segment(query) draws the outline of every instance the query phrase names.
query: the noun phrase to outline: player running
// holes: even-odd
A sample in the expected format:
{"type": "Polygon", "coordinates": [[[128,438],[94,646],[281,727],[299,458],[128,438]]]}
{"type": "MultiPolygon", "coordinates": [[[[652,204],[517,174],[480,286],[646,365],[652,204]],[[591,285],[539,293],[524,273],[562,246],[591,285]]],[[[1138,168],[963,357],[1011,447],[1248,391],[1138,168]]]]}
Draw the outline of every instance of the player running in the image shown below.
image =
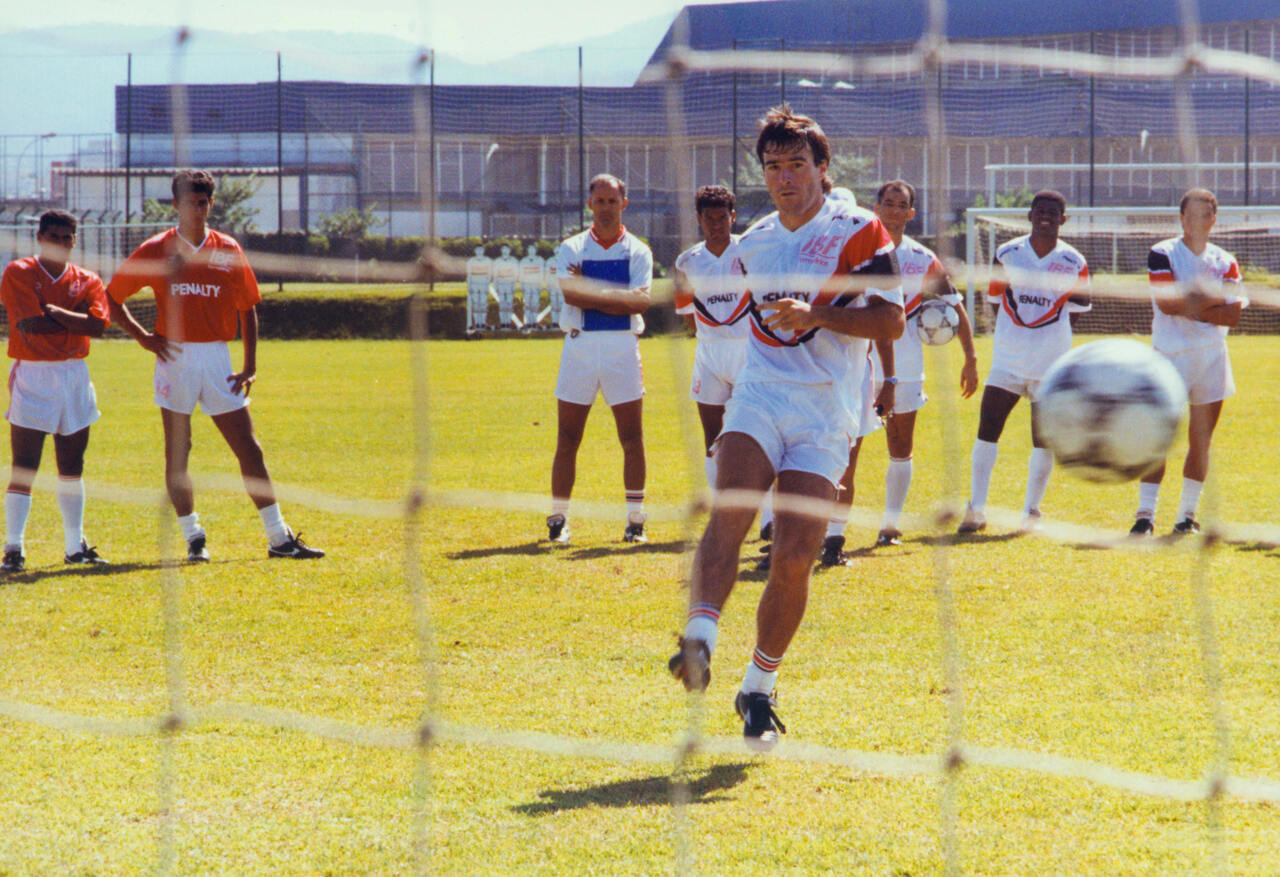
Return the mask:
{"type": "Polygon", "coordinates": [[[590,228],[563,241],[558,255],[558,278],[564,301],[561,325],[566,334],[555,394],[558,401],[557,445],[551,473],[552,511],[546,522],[551,542],[569,542],[568,510],[576,473],[576,458],[590,408],[599,392],[612,410],[624,457],[623,476],[627,517],[623,541],[646,543],[644,501],[646,471],[642,422],[643,380],[638,338],[645,328],[641,314],[649,307],[653,257],[648,247],[621,224],[628,202],[625,182],[611,175],[602,173],[590,180],[588,205],[594,217],[590,228]]]}
{"type": "Polygon", "coordinates": [[[142,243],[120,267],[107,288],[111,317],[145,349],[155,355],[155,401],[160,410],[165,437],[166,486],[187,545],[189,562],[208,561],[207,537],[194,508],[194,492],[187,468],[191,446],[191,415],[197,404],[208,414],[237,458],[247,491],[258,510],[268,539],[268,557],[321,558],[325,552],[305,545],[285,524],[248,409],[250,388],[256,379],[257,318],[256,303],[261,300],[256,278],[241,248],[232,237],[208,228],[206,222],[214,195],[214,179],[204,171],[184,170],[175,173],[171,187],[179,225],[142,243]],[[158,313],[153,333],[145,331],[123,302],[144,287],[153,289],[158,313]],[[237,323],[242,337],[243,370],[233,373],[227,344],[236,336],[237,323]]]}
{"type": "MultiPolygon", "coordinates": [[[[974,534],[986,528],[985,508],[1000,437],[1009,414],[1022,396],[1032,401],[1040,380],[1051,364],[1071,347],[1072,333],[1069,315],[1090,310],[1089,275],[1084,257],[1074,248],[1059,239],[1059,230],[1067,218],[1065,198],[1057,191],[1043,190],[1034,195],[1028,214],[1031,233],[1012,240],[997,248],[987,301],[997,308],[992,363],[982,398],[978,431],[972,453],[971,492],[967,511],[957,533],[974,534]]],[[[1036,432],[1034,415],[1032,419],[1032,446],[1021,530],[1028,532],[1040,529],[1040,507],[1053,467],[1053,457],[1036,432]]]]}
{"type": "Polygon", "coordinates": [[[716,480],[713,444],[721,429],[726,405],[745,359],[749,322],[747,316],[750,304],[742,264],[733,249],[739,236],[731,233],[736,214],[734,194],[723,186],[703,186],[695,195],[695,211],[704,240],[681,253],[674,262],[674,281],[677,310],[696,328],[697,336],[690,395],[696,403],[704,435],[706,476],[710,487],[714,490],[716,480]]]}
{"type": "Polygon", "coordinates": [[[927,300],[943,300],[955,310],[959,317],[958,336],[966,358],[960,374],[961,397],[970,398],[978,387],[978,373],[971,326],[960,295],[952,284],[937,256],[931,250],[905,234],[905,227],[915,216],[915,188],[903,180],[893,180],[882,185],[877,193],[874,210],[895,244],[898,263],[902,278],[906,327],[901,337],[892,343],[888,359],[891,366],[886,372],[882,357],[872,357],[878,404],[884,407],[887,448],[890,458],[886,475],[884,518],[876,542],[877,546],[899,545],[902,535],[898,525],[913,475],[913,439],[917,413],[925,405],[923,345],[917,333],[917,320],[921,305],[927,300]]]}
{"type": "MultiPolygon", "coordinates": [[[[1152,324],[1152,345],[1175,365],[1187,386],[1190,405],[1188,428],[1189,447],[1184,461],[1182,493],[1173,534],[1183,535],[1201,532],[1195,513],[1209,466],[1210,444],[1226,398],[1234,395],[1235,389],[1226,339],[1229,329],[1237,324],[1248,301],[1240,289],[1241,273],[1235,257],[1208,240],[1217,217],[1217,197],[1207,189],[1190,189],[1180,201],[1181,237],[1167,239],[1153,246],[1148,257],[1149,282],[1155,307],[1152,324]]],[[[1138,537],[1152,534],[1160,485],[1165,472],[1164,465],[1140,479],[1138,515],[1129,533],[1138,537]]]]}
{"type": "Polygon", "coordinates": [[[882,225],[869,211],[824,198],[822,186],[831,153],[819,124],[783,105],[767,114],[755,148],[776,211],[753,225],[737,243],[752,298],[751,334],[746,361],[727,406],[723,430],[717,441],[717,485],[710,519],[693,561],[687,622],[678,653],[669,661],[669,670],[692,691],[708,686],[720,614],[737,578],[740,547],[755,517],[757,503],[742,496],[758,497],[777,480],[772,567],[758,608],[756,646],[735,701],[748,745],[768,750],[785,730],[775,711],[774,689],[780,663],[804,615],[811,567],[859,421],[869,338],[899,336],[905,323],[892,243],[882,225]]]}
{"type": "Polygon", "coordinates": [[[9,328],[8,354],[14,361],[9,375],[10,405],[6,415],[10,425],[12,468],[5,499],[6,539],[0,572],[19,572],[25,568],[25,530],[32,503],[32,487],[42,457],[45,435],[52,434],[58,473],[56,496],[63,522],[65,564],[99,565],[107,562],[88,544],[83,531],[85,496],[82,474],[91,425],[101,417],[85,359],[89,355],[90,338],[101,337],[110,317],[103,283],[97,275],[68,261],[77,239],[77,217],[63,210],[48,210],[40,216],[36,239],[40,255],[15,260],[6,267],[0,280],[0,297],[7,312],[9,328]]]}

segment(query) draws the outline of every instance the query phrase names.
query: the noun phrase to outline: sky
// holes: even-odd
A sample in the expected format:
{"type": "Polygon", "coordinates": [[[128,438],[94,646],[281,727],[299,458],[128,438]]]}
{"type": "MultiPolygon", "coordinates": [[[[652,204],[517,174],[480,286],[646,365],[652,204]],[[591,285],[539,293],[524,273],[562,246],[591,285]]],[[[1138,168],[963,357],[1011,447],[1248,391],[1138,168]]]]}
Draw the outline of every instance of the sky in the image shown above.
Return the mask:
{"type": "Polygon", "coordinates": [[[21,2],[7,3],[0,32],[74,24],[165,25],[244,33],[295,30],[322,30],[379,34],[413,41],[466,61],[481,62],[502,58],[544,46],[575,44],[579,40],[611,34],[631,24],[666,14],[673,18],[687,0],[447,0],[367,0],[361,3],[328,3],[320,0],[124,0],[65,0],[57,3],[21,2]]]}

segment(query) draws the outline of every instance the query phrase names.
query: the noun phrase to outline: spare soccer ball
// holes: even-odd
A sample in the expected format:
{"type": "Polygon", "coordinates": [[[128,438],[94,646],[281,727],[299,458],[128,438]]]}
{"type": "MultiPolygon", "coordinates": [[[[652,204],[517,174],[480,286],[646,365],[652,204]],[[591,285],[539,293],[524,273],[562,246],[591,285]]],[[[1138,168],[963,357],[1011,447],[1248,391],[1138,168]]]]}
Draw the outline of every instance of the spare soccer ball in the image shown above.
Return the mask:
{"type": "Polygon", "coordinates": [[[954,338],[959,327],[959,317],[954,308],[945,302],[937,300],[930,300],[921,305],[916,314],[916,330],[920,341],[927,345],[942,345],[954,338]]]}
{"type": "Polygon", "coordinates": [[[1042,380],[1036,393],[1034,413],[1036,432],[1061,465],[1088,481],[1115,482],[1137,479],[1163,464],[1179,426],[1188,399],[1184,383],[1172,364],[1148,345],[1127,339],[1108,339],[1080,345],[1056,360],[1042,380]]]}

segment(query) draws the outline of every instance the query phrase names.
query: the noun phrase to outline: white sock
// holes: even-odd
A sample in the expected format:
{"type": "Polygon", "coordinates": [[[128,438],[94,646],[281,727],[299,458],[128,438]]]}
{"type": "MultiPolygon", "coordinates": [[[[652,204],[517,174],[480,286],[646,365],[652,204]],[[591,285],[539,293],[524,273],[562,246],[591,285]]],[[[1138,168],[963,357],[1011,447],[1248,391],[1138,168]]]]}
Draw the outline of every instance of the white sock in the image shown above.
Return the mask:
{"type": "Polygon", "coordinates": [[[971,466],[971,491],[970,504],[976,513],[982,514],[985,510],[990,484],[998,449],[997,443],[976,439],[973,448],[971,466]]]}
{"type": "Polygon", "coordinates": [[[847,525],[848,517],[848,512],[843,505],[837,507],[843,511],[843,515],[839,513],[830,518],[827,528],[826,533],[827,538],[843,536],[847,525]]]}
{"type": "Polygon", "coordinates": [[[57,500],[63,521],[65,554],[69,556],[78,553],[84,540],[83,523],[85,500],[85,492],[82,478],[65,478],[59,477],[57,485],[57,500]]]}
{"type": "Polygon", "coordinates": [[[778,668],[782,659],[768,656],[756,648],[744,675],[741,690],[748,693],[759,692],[768,694],[773,692],[778,674],[778,668]]]}
{"type": "Polygon", "coordinates": [[[1190,479],[1184,477],[1181,497],[1179,505],[1178,518],[1179,522],[1188,518],[1194,518],[1204,483],[1190,479]]]}
{"type": "Polygon", "coordinates": [[[1152,483],[1139,482],[1139,504],[1136,517],[1145,517],[1154,521],[1161,486],[1160,482],[1152,483]]]}
{"type": "Polygon", "coordinates": [[[290,537],[290,532],[284,520],[278,503],[274,503],[264,508],[258,510],[270,545],[278,546],[288,541],[290,537]]]}
{"type": "Polygon", "coordinates": [[[709,653],[714,653],[718,632],[718,622],[721,612],[711,604],[705,603],[699,603],[694,605],[689,609],[684,636],[685,640],[698,639],[706,643],[709,653]]]}
{"type": "Polygon", "coordinates": [[[645,493],[643,489],[637,491],[625,491],[625,505],[628,524],[642,524],[646,522],[647,516],[644,511],[644,503],[645,493]]]}
{"type": "Polygon", "coordinates": [[[177,520],[180,526],[184,539],[188,542],[195,537],[204,534],[204,530],[199,521],[198,513],[193,511],[190,515],[183,516],[179,516],[177,520]]]}
{"type": "Polygon", "coordinates": [[[1023,515],[1027,516],[1033,511],[1039,511],[1040,505],[1045,495],[1054,464],[1053,453],[1047,449],[1033,447],[1029,458],[1027,488],[1023,511],[1023,515]]]}
{"type": "Polygon", "coordinates": [[[31,508],[32,498],[30,493],[22,493],[14,491],[7,491],[5,499],[6,525],[6,549],[24,550],[25,529],[31,508]]]}
{"type": "Polygon", "coordinates": [[[710,491],[715,491],[717,470],[716,461],[714,455],[709,455],[704,458],[704,471],[710,491]]]}
{"type": "Polygon", "coordinates": [[[570,502],[569,498],[552,498],[551,515],[561,515],[567,519],[569,510],[570,502]]]}
{"type": "Polygon", "coordinates": [[[896,529],[903,509],[913,474],[913,460],[909,457],[905,459],[891,458],[886,473],[886,497],[884,521],[882,529],[896,529]]]}
{"type": "Polygon", "coordinates": [[[773,489],[772,487],[763,494],[760,511],[760,525],[761,529],[772,523],[774,519],[773,508],[773,489]]]}

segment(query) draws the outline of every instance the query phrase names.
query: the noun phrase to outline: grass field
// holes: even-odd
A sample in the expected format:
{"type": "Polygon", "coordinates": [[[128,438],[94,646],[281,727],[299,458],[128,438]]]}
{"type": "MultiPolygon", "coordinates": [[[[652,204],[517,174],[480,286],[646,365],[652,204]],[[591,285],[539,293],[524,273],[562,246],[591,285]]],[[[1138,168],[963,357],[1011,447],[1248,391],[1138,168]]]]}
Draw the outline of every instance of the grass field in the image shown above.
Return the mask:
{"type": "MultiPolygon", "coordinates": [[[[741,729],[730,704],[752,643],[754,605],[763,584],[748,544],[739,585],[724,614],[712,685],[704,701],[690,701],[664,671],[684,614],[688,540],[699,524],[679,513],[702,484],[695,419],[685,386],[692,341],[644,339],[651,544],[621,544],[621,460],[608,411],[597,406],[580,455],[571,547],[540,545],[555,427],[553,388],[559,344],[551,339],[427,343],[430,496],[419,545],[431,631],[424,669],[415,632],[402,519],[384,514],[406,496],[415,461],[411,346],[393,342],[264,342],[252,407],[289,523],[331,554],[319,562],[268,561],[258,517],[235,483],[230,456],[206,419],[198,419],[192,471],[216,484],[197,493],[214,563],[179,570],[185,700],[196,710],[237,703],[275,708],[366,729],[411,730],[425,706],[449,728],[488,728],[505,739],[442,737],[421,763],[412,750],[345,743],[282,727],[216,718],[180,732],[169,756],[154,736],[89,735],[3,717],[0,874],[135,874],[157,870],[170,817],[176,874],[660,874],[684,864],[702,874],[943,874],[948,860],[944,813],[955,802],[954,864],[971,875],[1280,873],[1280,812],[1274,804],[1183,802],[1044,772],[969,765],[957,773],[953,800],[936,774],[897,777],[795,758],[810,752],[938,757],[948,745],[949,695],[935,571],[940,561],[950,572],[965,743],[1068,758],[1179,780],[1199,781],[1223,759],[1232,776],[1280,781],[1279,553],[1245,539],[1199,552],[1200,539],[1133,552],[993,531],[956,544],[913,531],[900,549],[860,550],[852,567],[816,573],[806,620],[781,669],[779,711],[790,730],[776,757],[697,753],[688,761],[688,804],[673,809],[669,764],[644,760],[654,746],[675,746],[694,719],[712,739],[734,744],[741,729]],[[638,743],[630,760],[555,755],[509,742],[531,733],[544,750],[581,743],[638,743]],[[162,778],[172,775],[176,807],[163,813],[162,778]]],[[[147,358],[134,344],[101,342],[90,359],[104,417],[94,429],[87,468],[89,537],[117,565],[98,575],[63,569],[57,509],[48,490],[38,491],[27,538],[28,572],[0,581],[0,714],[12,716],[22,702],[77,716],[151,719],[168,712],[157,522],[162,461],[147,358]]],[[[1232,523],[1272,524],[1280,495],[1271,443],[1280,431],[1280,357],[1272,337],[1232,339],[1239,395],[1225,407],[1204,513],[1232,523]]],[[[923,512],[965,491],[978,402],[958,402],[938,383],[917,427],[916,474],[907,510],[923,512]]],[[[1043,508],[1048,519],[1123,532],[1132,520],[1136,488],[1088,486],[1056,471],[1043,508]]],[[[1018,406],[1005,434],[991,492],[994,506],[1020,507],[1029,445],[1026,406],[1018,406]]],[[[852,546],[871,545],[883,496],[884,439],[871,436],[862,455],[852,546]]],[[[1178,486],[1168,479],[1158,529],[1171,527],[1178,486]]]]}

